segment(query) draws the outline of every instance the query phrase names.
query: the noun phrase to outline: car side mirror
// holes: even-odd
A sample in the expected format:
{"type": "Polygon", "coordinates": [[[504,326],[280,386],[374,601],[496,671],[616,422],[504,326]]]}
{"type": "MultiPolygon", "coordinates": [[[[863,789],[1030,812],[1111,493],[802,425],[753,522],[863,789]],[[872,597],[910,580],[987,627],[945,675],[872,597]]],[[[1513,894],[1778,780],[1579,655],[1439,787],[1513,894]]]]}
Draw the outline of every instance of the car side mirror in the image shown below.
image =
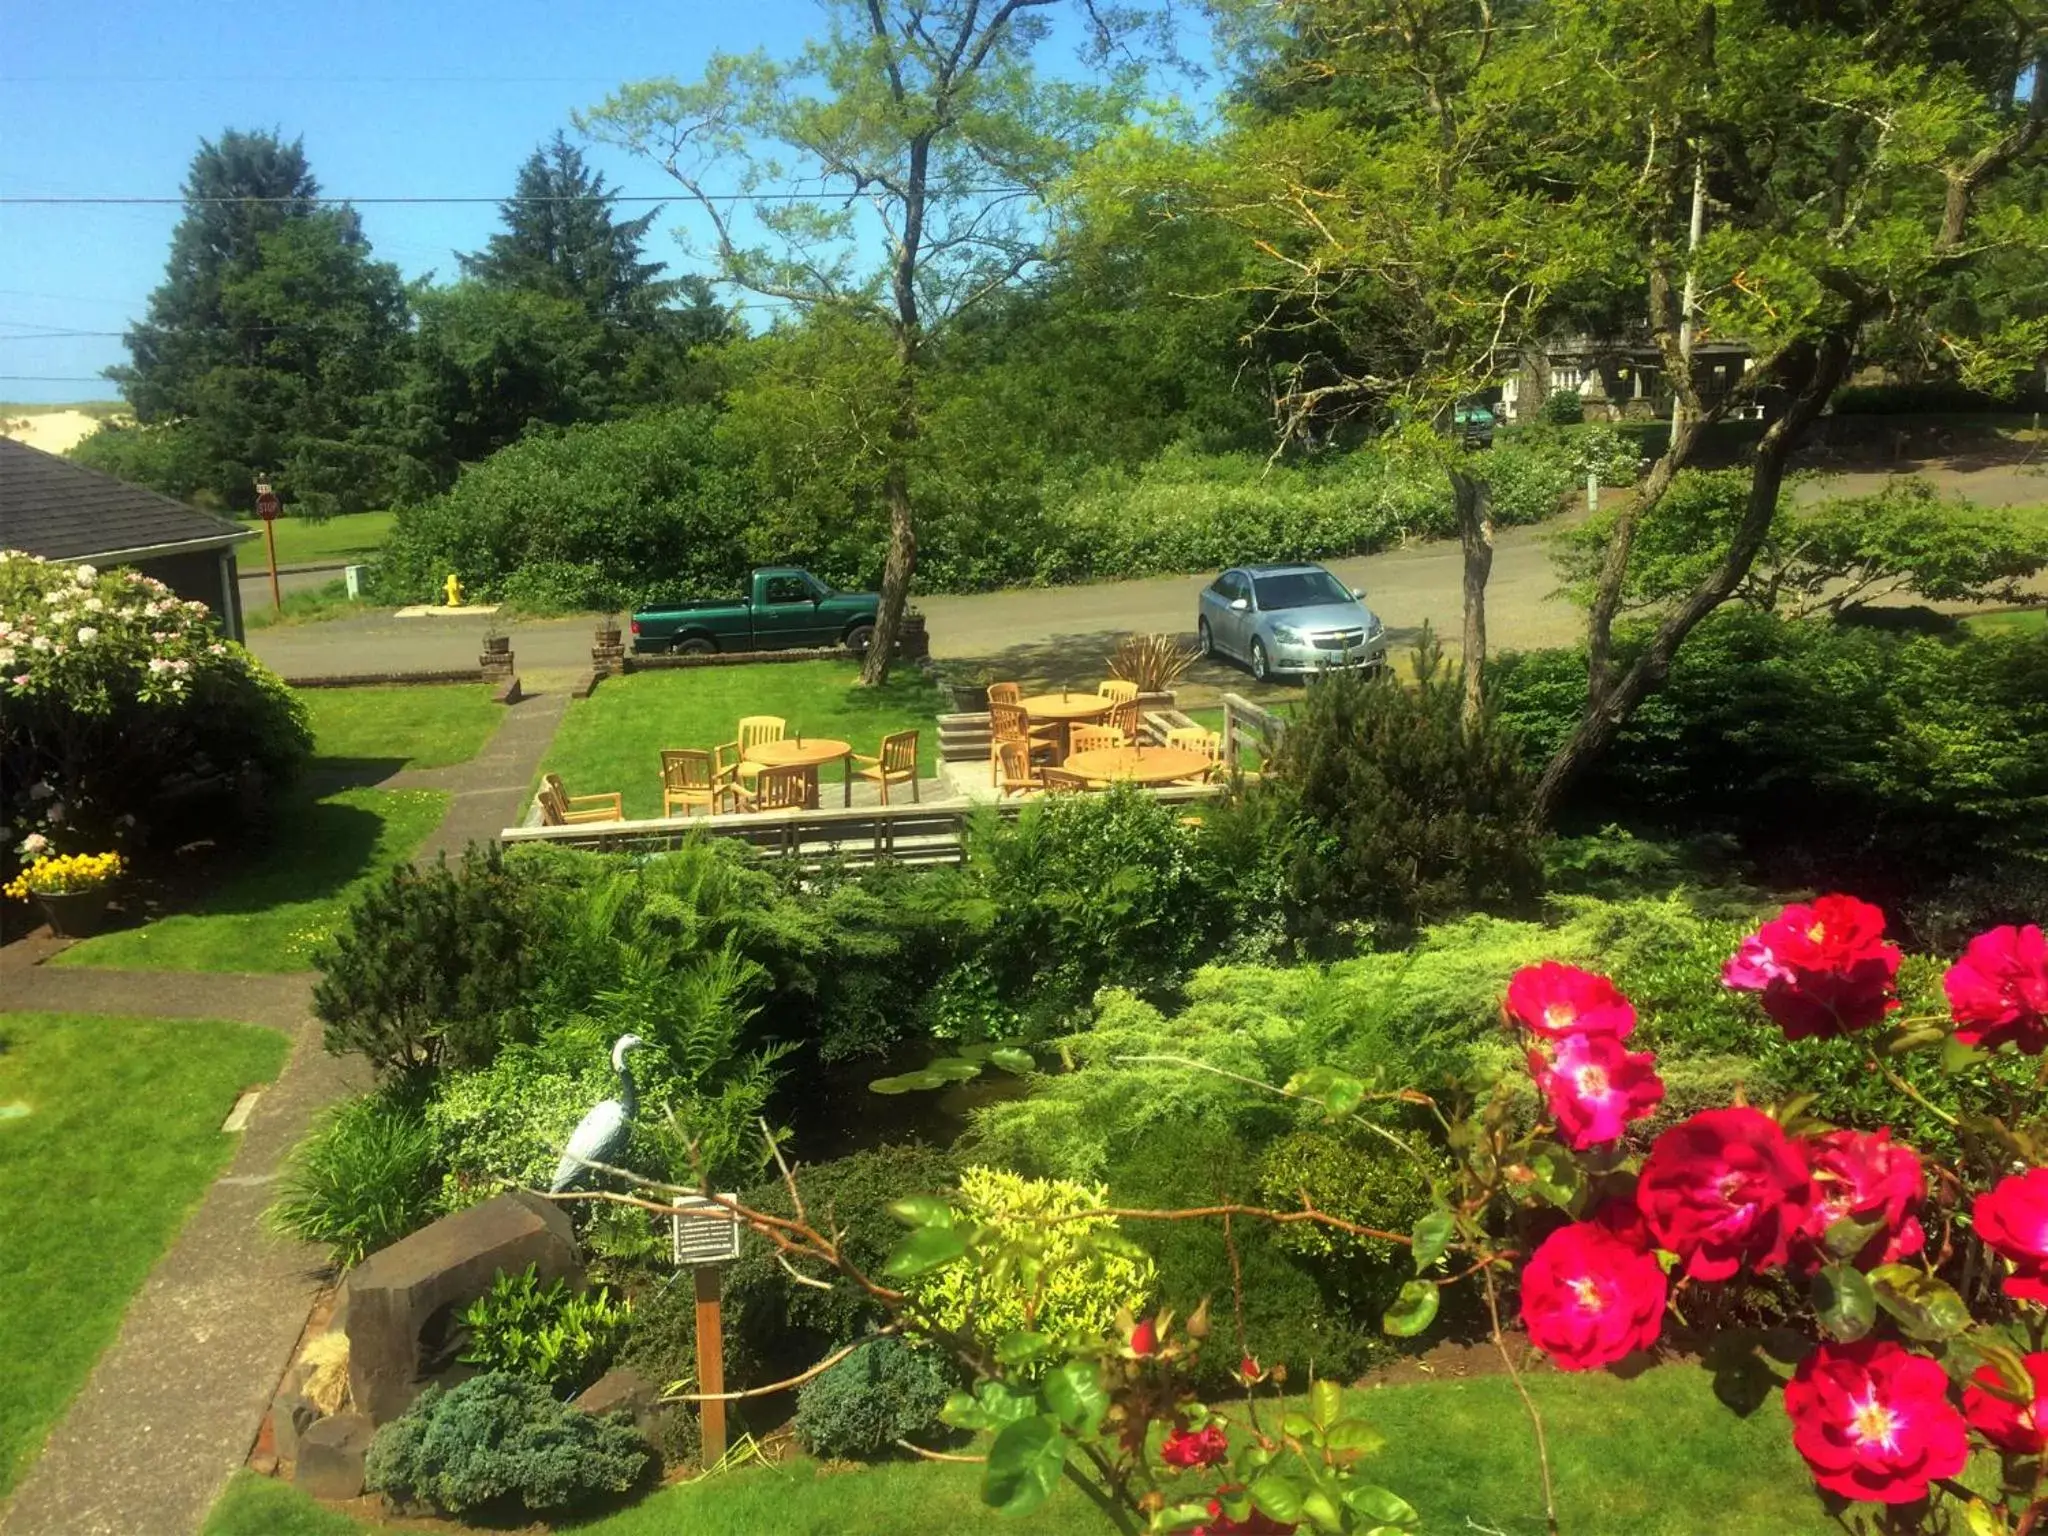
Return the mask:
{"type": "Polygon", "coordinates": [[[1250,610],[1250,603],[1248,599],[1240,597],[1232,600],[1229,607],[1234,611],[1243,612],[1250,610]]]}
{"type": "Polygon", "coordinates": [[[1365,589],[1358,587],[1350,588],[1351,597],[1355,600],[1362,600],[1366,597],[1365,589]]]}

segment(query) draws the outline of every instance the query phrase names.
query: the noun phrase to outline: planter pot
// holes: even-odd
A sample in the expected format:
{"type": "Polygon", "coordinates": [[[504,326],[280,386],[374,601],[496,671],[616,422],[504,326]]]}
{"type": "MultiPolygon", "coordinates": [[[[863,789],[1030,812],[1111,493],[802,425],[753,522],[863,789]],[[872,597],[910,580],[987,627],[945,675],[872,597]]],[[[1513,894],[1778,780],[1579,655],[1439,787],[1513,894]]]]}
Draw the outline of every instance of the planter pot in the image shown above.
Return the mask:
{"type": "Polygon", "coordinates": [[[616,628],[600,628],[595,631],[596,644],[601,647],[615,647],[621,644],[622,632],[616,628]]]}
{"type": "Polygon", "coordinates": [[[954,683],[949,685],[953,700],[955,711],[959,713],[972,713],[985,712],[988,707],[987,685],[954,683]]]}
{"type": "Polygon", "coordinates": [[[54,934],[66,938],[85,938],[97,933],[105,923],[110,896],[106,886],[83,891],[67,893],[33,892],[54,934]]]}

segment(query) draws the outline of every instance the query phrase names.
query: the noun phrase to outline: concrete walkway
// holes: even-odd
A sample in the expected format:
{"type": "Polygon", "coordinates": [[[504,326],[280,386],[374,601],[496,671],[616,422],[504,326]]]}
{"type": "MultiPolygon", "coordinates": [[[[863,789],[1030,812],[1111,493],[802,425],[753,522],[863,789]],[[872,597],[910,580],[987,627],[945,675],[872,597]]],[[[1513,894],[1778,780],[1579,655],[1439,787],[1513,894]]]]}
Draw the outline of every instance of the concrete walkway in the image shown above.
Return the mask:
{"type": "MultiPolygon", "coordinates": [[[[273,1236],[262,1223],[281,1164],[323,1108],[371,1085],[362,1060],[329,1056],[310,1012],[312,974],[235,975],[58,968],[41,964],[62,942],[33,937],[0,950],[0,1005],[10,1009],[239,1020],[275,1029],[292,1037],[292,1051],[276,1082],[262,1092],[228,1170],[212,1187],[130,1304],[117,1338],[99,1360],[0,1517],[0,1536],[191,1536],[250,1451],[322,1283],[322,1251],[273,1236]]],[[[467,763],[393,776],[386,787],[433,787],[453,793],[451,808],[419,856],[453,853],[514,823],[568,701],[567,677],[508,710],[482,753],[467,763]]]]}

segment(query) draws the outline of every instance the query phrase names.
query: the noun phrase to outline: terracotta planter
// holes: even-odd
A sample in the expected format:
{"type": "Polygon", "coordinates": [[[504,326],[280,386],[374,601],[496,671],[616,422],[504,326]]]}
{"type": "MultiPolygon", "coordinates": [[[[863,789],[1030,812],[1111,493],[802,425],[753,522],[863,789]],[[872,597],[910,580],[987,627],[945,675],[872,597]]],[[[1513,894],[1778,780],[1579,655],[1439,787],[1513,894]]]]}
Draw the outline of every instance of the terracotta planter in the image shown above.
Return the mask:
{"type": "Polygon", "coordinates": [[[104,924],[110,898],[110,890],[103,886],[82,891],[66,893],[33,892],[54,935],[66,938],[87,938],[98,932],[104,924]]]}

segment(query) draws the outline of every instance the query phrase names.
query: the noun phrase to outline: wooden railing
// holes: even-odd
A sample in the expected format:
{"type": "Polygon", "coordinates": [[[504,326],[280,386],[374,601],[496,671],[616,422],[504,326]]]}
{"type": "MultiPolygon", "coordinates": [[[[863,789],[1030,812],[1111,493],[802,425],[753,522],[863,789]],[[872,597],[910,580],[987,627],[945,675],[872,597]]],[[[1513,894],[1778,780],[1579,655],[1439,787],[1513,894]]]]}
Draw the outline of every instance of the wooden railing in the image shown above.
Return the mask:
{"type": "MultiPolygon", "coordinates": [[[[795,856],[809,864],[837,861],[856,866],[887,861],[930,864],[962,862],[968,821],[978,812],[1013,821],[1026,801],[1012,799],[993,803],[960,801],[946,803],[721,814],[693,817],[510,828],[501,831],[499,841],[510,846],[535,843],[615,851],[653,851],[673,849],[695,835],[738,839],[768,855],[795,856]]],[[[1222,792],[1218,785],[1174,785],[1147,792],[1169,804],[1201,801],[1222,792]]]]}
{"type": "Polygon", "coordinates": [[[1262,762],[1271,758],[1277,750],[1286,731],[1286,721],[1281,715],[1254,704],[1233,692],[1224,696],[1224,759],[1227,770],[1235,774],[1242,766],[1242,754],[1247,745],[1256,750],[1262,762]]]}

